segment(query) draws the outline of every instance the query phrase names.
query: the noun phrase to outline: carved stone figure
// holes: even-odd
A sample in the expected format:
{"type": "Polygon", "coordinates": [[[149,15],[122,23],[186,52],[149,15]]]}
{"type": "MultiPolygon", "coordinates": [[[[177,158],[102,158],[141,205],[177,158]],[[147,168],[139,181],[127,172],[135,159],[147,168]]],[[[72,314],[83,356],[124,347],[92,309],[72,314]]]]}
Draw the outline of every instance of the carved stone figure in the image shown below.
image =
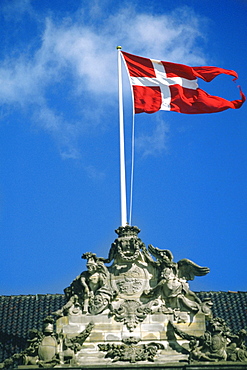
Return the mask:
{"type": "Polygon", "coordinates": [[[213,318],[208,322],[207,329],[204,335],[200,337],[193,336],[183,332],[177,328],[174,324],[170,323],[174,329],[175,333],[182,338],[190,341],[190,351],[189,358],[190,362],[197,361],[207,361],[214,362],[230,360],[231,361],[246,361],[247,357],[246,358],[247,353],[245,344],[244,343],[246,336],[246,331],[244,330],[240,331],[239,335],[235,335],[231,334],[230,330],[227,326],[224,320],[220,318],[213,318]]]}
{"type": "MultiPolygon", "coordinates": [[[[82,309],[82,313],[88,313],[90,301],[94,302],[93,301],[97,291],[102,287],[106,288],[108,284],[109,278],[109,274],[108,270],[104,264],[104,262],[93,253],[87,252],[82,255],[82,259],[87,259],[87,271],[82,272],[71,284],[69,287],[64,290],[66,296],[68,300],[67,304],[63,307],[61,313],[59,310],[56,314],[62,314],[75,303],[75,300],[81,305],[82,309]]],[[[111,290],[109,289],[109,295],[111,290]]]]}
{"type": "Polygon", "coordinates": [[[28,365],[36,365],[39,359],[38,351],[39,347],[40,344],[43,338],[43,333],[35,329],[30,329],[28,333],[29,337],[27,341],[27,348],[19,354],[15,354],[11,359],[8,359],[8,361],[11,365],[12,361],[14,363],[28,365]]]}
{"type": "Polygon", "coordinates": [[[241,329],[238,333],[239,334],[233,335],[231,337],[231,341],[228,345],[226,349],[227,353],[227,359],[230,361],[235,361],[246,362],[247,360],[247,349],[246,344],[247,332],[245,329],[241,329]]]}
{"type": "Polygon", "coordinates": [[[136,226],[132,226],[126,225],[125,227],[121,226],[116,230],[115,230],[119,237],[112,243],[109,253],[108,258],[103,261],[110,263],[113,259],[117,265],[117,263],[128,262],[132,262],[149,260],[149,256],[146,252],[146,248],[145,245],[139,237],[137,236],[140,231],[136,226]]]}
{"type": "Polygon", "coordinates": [[[175,263],[171,251],[167,250],[162,250],[151,245],[148,248],[151,254],[157,258],[157,262],[155,262],[159,272],[158,284],[149,293],[148,295],[160,297],[162,298],[166,307],[170,307],[174,309],[181,309],[185,308],[193,312],[198,312],[202,305],[202,303],[195,293],[189,289],[188,280],[193,280],[195,276],[204,276],[210,271],[209,268],[200,266],[188,259],[183,259],[175,263]]]}
{"type": "Polygon", "coordinates": [[[38,352],[39,346],[43,338],[43,333],[35,329],[31,329],[30,331],[29,329],[29,338],[27,341],[27,347],[25,351],[23,351],[22,355],[23,363],[26,365],[30,364],[31,365],[35,365],[38,361],[39,357],[38,352]]]}

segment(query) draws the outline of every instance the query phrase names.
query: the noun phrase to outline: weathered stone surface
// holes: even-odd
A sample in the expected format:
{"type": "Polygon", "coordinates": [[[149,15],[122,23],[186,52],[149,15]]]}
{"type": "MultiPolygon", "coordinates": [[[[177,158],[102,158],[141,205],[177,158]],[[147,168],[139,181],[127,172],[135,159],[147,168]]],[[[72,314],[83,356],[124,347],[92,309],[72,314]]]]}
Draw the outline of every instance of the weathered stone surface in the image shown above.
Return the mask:
{"type": "Polygon", "coordinates": [[[247,350],[245,344],[246,333],[244,329],[234,336],[221,319],[212,318],[211,309],[212,302],[208,299],[202,301],[190,290],[188,281],[200,276],[206,275],[210,270],[206,267],[202,267],[186,258],[174,263],[172,252],[166,249],[160,249],[151,245],[147,248],[138,236],[140,230],[135,226],[127,225],[116,230],[118,237],[112,244],[107,258],[99,257],[91,252],[83,253],[82,258],[86,260],[87,270],[78,275],[65,290],[67,302],[62,308],[53,313],[56,318],[56,333],[53,329],[53,318],[47,318],[43,333],[32,331],[27,349],[17,356],[12,358],[4,364],[6,368],[16,364],[48,366],[93,367],[122,367],[131,368],[133,363],[150,368],[169,368],[169,363],[173,363],[172,369],[181,368],[180,361],[193,363],[197,361],[218,363],[226,360],[242,362],[247,361],[247,350]]]}

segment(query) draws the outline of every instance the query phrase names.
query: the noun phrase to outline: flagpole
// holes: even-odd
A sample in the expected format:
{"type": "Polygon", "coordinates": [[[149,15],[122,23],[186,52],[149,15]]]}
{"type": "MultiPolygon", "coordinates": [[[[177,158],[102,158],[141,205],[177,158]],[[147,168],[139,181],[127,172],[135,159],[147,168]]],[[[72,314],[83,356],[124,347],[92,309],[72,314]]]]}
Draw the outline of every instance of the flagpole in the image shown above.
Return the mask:
{"type": "Polygon", "coordinates": [[[123,104],[122,81],[121,58],[121,46],[117,46],[118,54],[118,80],[119,102],[119,129],[120,151],[120,182],[121,204],[121,224],[122,226],[126,226],[127,222],[127,211],[126,190],[126,185],[125,162],[125,156],[124,133],[124,127],[123,108],[123,104]]]}

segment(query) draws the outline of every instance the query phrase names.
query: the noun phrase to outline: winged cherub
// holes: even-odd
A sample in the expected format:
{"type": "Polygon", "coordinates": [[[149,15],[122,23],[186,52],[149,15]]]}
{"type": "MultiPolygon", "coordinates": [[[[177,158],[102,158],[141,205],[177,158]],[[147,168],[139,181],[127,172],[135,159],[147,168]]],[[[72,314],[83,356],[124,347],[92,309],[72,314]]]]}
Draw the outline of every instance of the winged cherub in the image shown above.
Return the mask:
{"type": "Polygon", "coordinates": [[[176,263],[173,260],[172,252],[168,250],[162,250],[149,244],[148,248],[149,252],[156,258],[155,264],[159,271],[158,284],[150,292],[152,296],[160,297],[165,302],[165,306],[174,309],[178,309],[187,308],[189,311],[198,312],[201,308],[203,312],[203,304],[196,294],[190,290],[188,280],[193,280],[195,276],[203,276],[210,272],[209,267],[202,267],[188,259],[182,259],[176,263]]]}

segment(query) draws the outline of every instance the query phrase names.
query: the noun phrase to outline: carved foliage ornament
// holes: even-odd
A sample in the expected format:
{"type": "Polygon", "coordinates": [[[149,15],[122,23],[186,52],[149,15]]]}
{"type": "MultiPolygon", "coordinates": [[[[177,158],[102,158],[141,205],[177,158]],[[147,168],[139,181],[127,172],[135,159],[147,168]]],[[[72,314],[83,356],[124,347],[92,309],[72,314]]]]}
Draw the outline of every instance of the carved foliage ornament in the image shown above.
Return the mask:
{"type": "Polygon", "coordinates": [[[114,316],[116,321],[121,322],[122,322],[126,325],[130,332],[132,332],[138,324],[144,320],[152,311],[149,305],[142,305],[140,302],[132,300],[126,300],[121,304],[119,308],[112,311],[112,313],[114,316]]]}
{"type": "Polygon", "coordinates": [[[151,342],[147,344],[137,345],[140,339],[132,337],[127,338],[122,340],[123,344],[99,344],[98,346],[100,351],[108,352],[105,357],[111,358],[113,362],[122,361],[127,361],[131,363],[134,363],[138,361],[153,361],[159,349],[164,349],[164,346],[160,343],[155,342],[151,342]]]}

